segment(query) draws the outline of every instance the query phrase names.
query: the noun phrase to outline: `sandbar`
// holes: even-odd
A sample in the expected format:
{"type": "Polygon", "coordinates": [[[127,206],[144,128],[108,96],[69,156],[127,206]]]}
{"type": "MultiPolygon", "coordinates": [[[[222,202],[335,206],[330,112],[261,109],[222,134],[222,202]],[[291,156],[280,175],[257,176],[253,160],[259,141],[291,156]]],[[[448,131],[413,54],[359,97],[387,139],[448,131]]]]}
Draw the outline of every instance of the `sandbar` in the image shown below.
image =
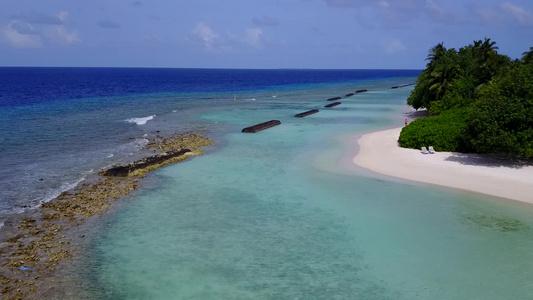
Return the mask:
{"type": "Polygon", "coordinates": [[[402,127],[365,134],[358,139],[359,151],[352,161],[357,165],[378,173],[410,180],[466,190],[529,203],[533,203],[533,166],[531,162],[492,157],[484,155],[447,152],[437,152],[433,154],[423,154],[420,150],[401,148],[397,141],[402,127]]]}

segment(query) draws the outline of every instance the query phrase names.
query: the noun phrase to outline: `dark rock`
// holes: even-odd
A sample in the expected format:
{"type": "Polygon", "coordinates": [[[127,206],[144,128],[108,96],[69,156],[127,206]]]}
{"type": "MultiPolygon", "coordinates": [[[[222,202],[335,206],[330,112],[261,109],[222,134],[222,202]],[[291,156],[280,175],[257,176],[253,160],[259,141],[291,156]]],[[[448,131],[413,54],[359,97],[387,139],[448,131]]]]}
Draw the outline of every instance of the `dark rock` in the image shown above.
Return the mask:
{"type": "Polygon", "coordinates": [[[345,95],[345,97],[349,97],[354,96],[354,93],[349,93],[345,95]]]}
{"type": "Polygon", "coordinates": [[[359,90],[358,90],[354,93],[361,93],[369,91],[366,89],[361,89],[359,90]]]}
{"type": "Polygon", "coordinates": [[[342,97],[335,97],[327,99],[327,101],[333,101],[342,99],[342,97]]]}
{"type": "Polygon", "coordinates": [[[147,157],[129,164],[125,165],[114,166],[102,172],[102,175],[107,176],[115,176],[124,177],[129,175],[129,173],[136,170],[145,168],[149,166],[158,164],[170,159],[176,157],[183,155],[187,153],[192,151],[188,149],[178,149],[180,150],[171,151],[161,154],[147,157]]]}
{"type": "Polygon", "coordinates": [[[281,124],[282,123],[278,120],[273,120],[255,125],[242,129],[242,132],[249,133],[253,133],[270,128],[281,124]]]}
{"type": "Polygon", "coordinates": [[[326,107],[334,107],[338,105],[340,105],[343,103],[341,102],[335,102],[331,103],[327,105],[323,106],[326,107]]]}
{"type": "Polygon", "coordinates": [[[413,85],[416,85],[416,81],[415,83],[411,83],[397,86],[394,86],[390,89],[396,89],[405,87],[413,85]]]}
{"type": "Polygon", "coordinates": [[[324,106],[324,107],[329,108],[334,107],[341,104],[341,102],[336,102],[329,104],[324,106]]]}
{"type": "Polygon", "coordinates": [[[293,117],[304,117],[309,115],[314,114],[319,112],[319,110],[315,109],[314,110],[310,110],[302,113],[297,114],[293,117]]]}

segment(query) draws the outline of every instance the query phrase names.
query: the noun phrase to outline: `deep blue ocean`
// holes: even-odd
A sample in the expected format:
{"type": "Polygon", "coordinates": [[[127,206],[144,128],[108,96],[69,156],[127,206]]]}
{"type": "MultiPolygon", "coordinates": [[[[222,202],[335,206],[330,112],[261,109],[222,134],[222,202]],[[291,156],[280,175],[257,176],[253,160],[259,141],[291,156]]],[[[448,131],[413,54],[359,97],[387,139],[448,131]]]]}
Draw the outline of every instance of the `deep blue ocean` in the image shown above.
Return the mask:
{"type": "Polygon", "coordinates": [[[107,166],[140,158],[147,137],[195,131],[215,141],[202,155],[150,172],[136,191],[84,228],[85,242],[59,271],[70,275],[60,285],[62,299],[384,299],[394,300],[473,299],[533,299],[533,205],[380,175],[352,164],[357,148],[357,137],[364,133],[403,126],[409,108],[405,103],[414,86],[395,89],[391,87],[415,82],[420,70],[248,70],[57,68],[0,68],[0,223],[8,214],[37,206],[107,166]],[[242,128],[272,119],[281,120],[281,125],[254,134],[242,133],[242,128]],[[331,97],[341,97],[342,104],[333,108],[324,108],[331,97]],[[315,108],[320,112],[300,119],[293,115],[315,108]],[[361,89],[369,90],[349,97],[345,95],[361,89]]]}

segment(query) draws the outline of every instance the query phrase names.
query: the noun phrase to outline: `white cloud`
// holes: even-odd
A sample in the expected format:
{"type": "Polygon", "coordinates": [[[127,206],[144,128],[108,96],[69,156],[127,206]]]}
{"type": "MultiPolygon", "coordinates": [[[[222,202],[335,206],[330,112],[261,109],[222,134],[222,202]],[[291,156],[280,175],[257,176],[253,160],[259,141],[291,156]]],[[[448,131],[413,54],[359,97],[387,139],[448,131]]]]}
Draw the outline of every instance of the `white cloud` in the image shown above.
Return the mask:
{"type": "Polygon", "coordinates": [[[380,43],[385,53],[390,54],[398,53],[399,52],[404,51],[407,49],[401,41],[401,40],[393,38],[383,38],[380,43]]]}
{"type": "Polygon", "coordinates": [[[57,16],[51,16],[34,12],[30,13],[25,13],[11,16],[15,19],[5,26],[0,27],[0,37],[10,45],[16,48],[31,48],[58,45],[65,46],[81,42],[76,31],[69,31],[66,27],[65,22],[69,16],[68,12],[59,12],[57,16]]]}
{"type": "Polygon", "coordinates": [[[236,33],[229,31],[218,33],[209,26],[202,22],[200,22],[191,30],[186,40],[193,44],[202,46],[205,49],[215,51],[215,50],[228,51],[233,49],[251,47],[259,49],[268,42],[268,41],[262,28],[247,28],[242,32],[236,33]]]}
{"type": "Polygon", "coordinates": [[[523,7],[511,4],[510,2],[506,2],[502,4],[501,5],[501,9],[504,11],[513,18],[514,21],[520,25],[533,25],[533,13],[525,10],[523,7]]]}
{"type": "Polygon", "coordinates": [[[63,26],[49,26],[44,29],[44,36],[47,40],[47,42],[58,45],[62,45],[65,46],[73,44],[82,43],[78,36],[77,32],[73,31],[74,32],[70,32],[63,26]]]}
{"type": "Polygon", "coordinates": [[[212,49],[214,44],[215,44],[217,37],[209,26],[201,22],[196,25],[196,26],[191,32],[191,36],[193,40],[201,42],[206,48],[211,49],[212,49]]]}
{"type": "MultiPolygon", "coordinates": [[[[23,13],[16,15],[11,15],[11,19],[17,20],[24,21],[31,24],[35,24],[56,25],[61,25],[65,22],[58,16],[54,16],[36,12],[23,12],[23,13]]],[[[65,13],[66,12],[61,12],[60,15],[65,13]]],[[[68,12],[67,15],[68,17],[68,12]]]]}
{"type": "Polygon", "coordinates": [[[523,7],[513,4],[509,2],[505,2],[497,6],[487,7],[483,7],[471,5],[471,9],[476,15],[480,17],[481,21],[485,24],[493,26],[503,26],[509,24],[513,25],[526,26],[533,26],[533,11],[528,11],[523,7]]]}
{"type": "Polygon", "coordinates": [[[428,16],[433,20],[439,22],[447,24],[455,24],[462,23],[463,19],[464,18],[448,10],[437,4],[432,0],[426,0],[425,7],[425,11],[428,16]]]}
{"type": "Polygon", "coordinates": [[[11,21],[8,26],[12,29],[16,30],[18,32],[17,33],[25,35],[37,34],[37,32],[34,26],[28,23],[19,21],[11,21]]]}
{"type": "Polygon", "coordinates": [[[13,47],[18,48],[37,48],[42,46],[42,42],[38,35],[31,34],[25,33],[21,33],[20,28],[20,22],[16,21],[11,21],[8,25],[1,28],[0,29],[1,36],[13,47]]]}
{"type": "Polygon", "coordinates": [[[250,29],[246,29],[246,31],[245,42],[251,46],[256,48],[260,48],[263,35],[263,31],[261,29],[255,28],[248,28],[250,29]]]}
{"type": "Polygon", "coordinates": [[[69,17],[69,13],[64,11],[60,12],[59,12],[57,16],[59,20],[64,23],[67,19],[69,17]]]}

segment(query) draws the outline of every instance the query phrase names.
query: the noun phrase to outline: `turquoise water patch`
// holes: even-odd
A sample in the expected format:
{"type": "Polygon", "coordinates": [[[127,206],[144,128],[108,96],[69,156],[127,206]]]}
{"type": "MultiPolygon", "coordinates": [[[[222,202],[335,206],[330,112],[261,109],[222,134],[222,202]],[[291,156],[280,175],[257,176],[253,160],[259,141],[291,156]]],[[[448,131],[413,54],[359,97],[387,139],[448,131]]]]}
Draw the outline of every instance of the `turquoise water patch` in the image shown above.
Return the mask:
{"type": "Polygon", "coordinates": [[[314,166],[313,159],[338,146],[335,138],[342,134],[396,125],[403,117],[399,113],[410,90],[395,90],[357,95],[362,103],[350,102],[345,110],[325,110],[302,119],[291,117],[297,108],[318,105],[304,94],[290,101],[264,104],[258,100],[250,106],[202,112],[197,118],[212,123],[229,124],[234,132],[221,132],[217,138],[221,146],[203,156],[161,169],[149,175],[160,183],[155,188],[139,192],[122,210],[107,218],[107,225],[95,242],[90,258],[94,265],[88,272],[100,292],[96,298],[109,299],[531,299],[533,288],[527,281],[533,274],[533,231],[533,210],[488,197],[451,190],[390,181],[361,171],[336,170],[343,151],[331,152],[319,161],[333,169],[330,173],[314,166]],[[271,119],[281,119],[281,125],[253,134],[240,133],[240,128],[271,119]]]}

